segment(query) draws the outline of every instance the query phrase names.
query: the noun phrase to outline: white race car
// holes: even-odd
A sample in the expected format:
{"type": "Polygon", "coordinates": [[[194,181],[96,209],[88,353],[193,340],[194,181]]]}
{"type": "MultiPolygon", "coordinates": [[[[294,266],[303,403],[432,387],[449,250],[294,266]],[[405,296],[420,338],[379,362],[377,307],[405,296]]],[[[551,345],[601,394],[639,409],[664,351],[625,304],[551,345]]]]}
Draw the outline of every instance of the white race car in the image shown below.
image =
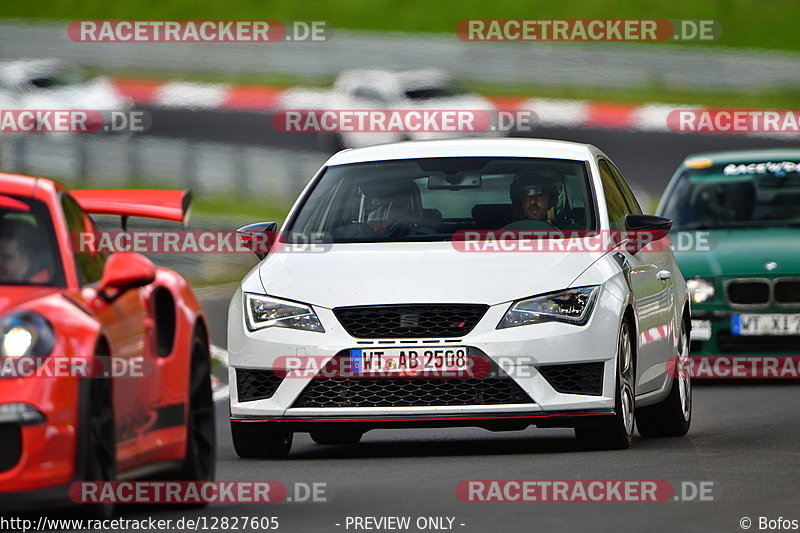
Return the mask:
{"type": "Polygon", "coordinates": [[[0,63],[0,101],[3,109],[26,110],[64,111],[69,110],[96,111],[101,113],[106,125],[111,119],[112,112],[129,113],[132,104],[130,100],[121,95],[107,79],[102,77],[90,79],[86,78],[81,71],[57,60],[49,59],[26,59],[0,63]]]}
{"type": "MultiPolygon", "coordinates": [[[[259,252],[263,260],[244,278],[229,307],[230,397],[231,427],[236,452],[243,457],[280,457],[289,453],[293,432],[309,432],[318,443],[355,443],[371,428],[477,426],[492,430],[515,430],[527,427],[574,427],[580,443],[586,448],[617,449],[630,447],[636,419],[641,436],[684,436],[691,421],[691,388],[688,374],[678,371],[687,360],[690,317],[687,289],[665,237],[671,221],[643,214],[631,190],[608,157],[592,145],[535,139],[471,139],[400,143],[340,152],[330,158],[305,188],[268,253],[259,252]],[[651,235],[652,239],[639,241],[635,232],[651,235]],[[321,253],[312,252],[308,242],[317,242],[321,253]]],[[[239,229],[242,241],[251,243],[278,226],[262,222],[239,229]]]]}
{"type": "MultiPolygon", "coordinates": [[[[455,82],[448,73],[438,69],[426,69],[394,71],[371,69],[356,69],[342,72],[337,78],[331,91],[301,89],[289,90],[283,95],[282,108],[321,109],[337,111],[455,111],[486,112],[491,119],[496,108],[489,100],[478,94],[466,91],[455,82]]],[[[320,140],[323,148],[334,151],[347,147],[356,148],[407,140],[423,140],[470,136],[499,136],[498,130],[482,129],[474,132],[464,131],[341,131],[320,133],[320,140]]]]}

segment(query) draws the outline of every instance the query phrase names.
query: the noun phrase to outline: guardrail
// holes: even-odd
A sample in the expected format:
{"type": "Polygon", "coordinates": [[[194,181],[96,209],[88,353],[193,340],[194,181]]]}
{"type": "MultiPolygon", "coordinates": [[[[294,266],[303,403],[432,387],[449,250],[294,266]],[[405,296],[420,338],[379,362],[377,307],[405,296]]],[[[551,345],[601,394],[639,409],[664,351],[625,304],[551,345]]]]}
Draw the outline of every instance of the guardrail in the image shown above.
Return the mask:
{"type": "Polygon", "coordinates": [[[0,135],[0,168],[4,171],[57,177],[85,187],[153,186],[190,188],[197,193],[210,192],[241,197],[269,198],[281,202],[292,202],[329,155],[323,152],[292,150],[144,136],[103,134],[13,134],[0,135]]]}

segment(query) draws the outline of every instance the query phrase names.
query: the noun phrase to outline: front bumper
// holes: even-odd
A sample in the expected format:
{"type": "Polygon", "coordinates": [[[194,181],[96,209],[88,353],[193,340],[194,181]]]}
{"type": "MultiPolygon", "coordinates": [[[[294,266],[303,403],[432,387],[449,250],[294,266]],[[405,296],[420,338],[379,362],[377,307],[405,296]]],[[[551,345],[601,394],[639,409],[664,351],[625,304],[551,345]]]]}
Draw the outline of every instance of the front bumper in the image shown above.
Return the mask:
{"type": "Polygon", "coordinates": [[[59,500],[66,492],[60,489],[72,482],[75,472],[76,450],[79,413],[79,380],[75,378],[33,376],[21,378],[0,378],[0,407],[23,404],[27,414],[7,414],[0,425],[0,502],[17,501],[59,500]],[[28,414],[39,413],[38,420],[32,420],[28,414]]]}
{"type": "Polygon", "coordinates": [[[509,307],[509,303],[492,306],[469,334],[455,339],[356,339],[346,332],[330,309],[314,307],[326,333],[273,328],[250,332],[244,327],[241,291],[234,295],[230,306],[228,331],[231,421],[245,423],[259,422],[281,424],[298,431],[306,431],[318,424],[333,422],[366,428],[381,427],[435,427],[459,425],[495,428],[534,424],[539,425],[575,426],[586,420],[613,413],[617,336],[623,304],[607,291],[601,290],[590,320],[584,327],[554,322],[496,330],[496,326],[509,307]],[[241,397],[237,384],[237,372],[252,370],[272,370],[280,357],[312,358],[327,361],[354,348],[367,348],[371,346],[382,348],[402,347],[407,349],[440,348],[453,346],[466,347],[472,352],[484,355],[524,392],[529,402],[464,405],[425,405],[350,407],[299,407],[295,405],[314,379],[306,375],[282,379],[269,397],[247,401],[241,397]],[[576,394],[559,392],[551,379],[546,379],[542,369],[560,365],[580,365],[596,364],[601,367],[597,394],[576,394]]]}
{"type": "Polygon", "coordinates": [[[752,310],[712,310],[692,309],[693,330],[690,349],[690,355],[697,358],[719,356],[735,357],[739,356],[782,357],[796,356],[800,351],[800,335],[778,336],[746,336],[732,334],[732,315],[746,313],[800,313],[800,309],[791,310],[787,309],[752,310]],[[710,327],[710,335],[701,337],[696,333],[702,329],[710,327]]]}

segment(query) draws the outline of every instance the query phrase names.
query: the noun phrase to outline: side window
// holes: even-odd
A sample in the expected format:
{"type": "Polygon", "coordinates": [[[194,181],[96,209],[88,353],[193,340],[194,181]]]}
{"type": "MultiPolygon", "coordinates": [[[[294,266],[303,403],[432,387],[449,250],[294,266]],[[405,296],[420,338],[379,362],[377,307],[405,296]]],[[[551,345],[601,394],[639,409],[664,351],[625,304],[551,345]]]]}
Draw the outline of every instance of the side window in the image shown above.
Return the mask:
{"type": "Polygon", "coordinates": [[[610,167],[604,159],[600,159],[598,163],[610,224],[612,230],[625,230],[624,217],[629,211],[624,198],[610,167]]]}
{"type": "MultiPolygon", "coordinates": [[[[70,236],[71,242],[74,242],[75,236],[82,232],[89,232],[94,231],[94,227],[90,218],[73,198],[68,194],[64,193],[61,197],[62,208],[70,236]]],[[[73,246],[73,255],[81,286],[100,281],[105,263],[105,255],[98,253],[76,252],[73,246]]]]}
{"type": "Polygon", "coordinates": [[[632,191],[619,170],[613,163],[610,163],[610,167],[618,183],[627,204],[630,210],[630,214],[644,214],[632,191]]]}

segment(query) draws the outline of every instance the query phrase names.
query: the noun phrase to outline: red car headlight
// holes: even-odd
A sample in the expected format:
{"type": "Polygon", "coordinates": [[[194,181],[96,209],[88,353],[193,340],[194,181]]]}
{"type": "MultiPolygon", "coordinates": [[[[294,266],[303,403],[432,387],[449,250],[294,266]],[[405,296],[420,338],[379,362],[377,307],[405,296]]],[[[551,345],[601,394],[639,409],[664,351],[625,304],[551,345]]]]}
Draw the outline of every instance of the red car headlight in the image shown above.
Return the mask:
{"type": "Polygon", "coordinates": [[[48,356],[53,350],[55,343],[55,335],[51,324],[39,314],[31,312],[19,312],[0,318],[0,357],[9,358],[32,356],[48,356]]]}

